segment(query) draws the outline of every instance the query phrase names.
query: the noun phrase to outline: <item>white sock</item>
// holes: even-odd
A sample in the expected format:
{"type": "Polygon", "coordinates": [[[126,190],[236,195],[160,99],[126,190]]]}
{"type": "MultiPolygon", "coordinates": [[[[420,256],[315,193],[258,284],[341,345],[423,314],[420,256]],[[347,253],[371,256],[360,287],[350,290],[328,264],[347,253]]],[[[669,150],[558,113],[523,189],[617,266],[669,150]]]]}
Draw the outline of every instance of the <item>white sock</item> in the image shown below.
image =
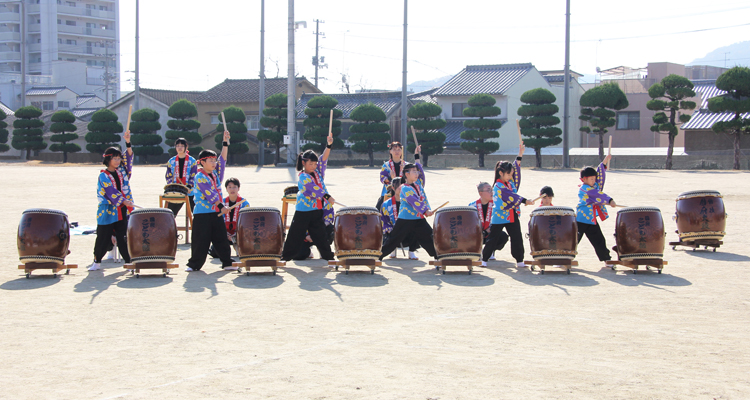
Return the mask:
{"type": "Polygon", "coordinates": [[[482,267],[486,267],[487,266],[487,262],[486,261],[482,261],[482,267]]]}
{"type": "Polygon", "coordinates": [[[100,263],[93,262],[95,263],[90,264],[92,265],[88,268],[88,271],[94,271],[102,269],[100,263]]]}
{"type": "Polygon", "coordinates": [[[190,267],[186,267],[185,271],[188,272],[194,272],[195,270],[190,267]]]}
{"type": "Polygon", "coordinates": [[[390,258],[396,258],[397,256],[397,250],[395,250],[390,254],[390,258]]]}
{"type": "Polygon", "coordinates": [[[223,267],[224,270],[231,271],[237,271],[238,269],[238,267],[230,266],[226,266],[228,267],[223,267]]]}
{"type": "Polygon", "coordinates": [[[409,251],[409,257],[410,259],[413,258],[415,259],[418,258],[416,254],[414,253],[416,252],[409,251]]]}
{"type": "Polygon", "coordinates": [[[102,261],[107,260],[113,260],[114,258],[114,254],[115,250],[114,249],[105,254],[105,255],[102,260],[102,261]]]}
{"type": "Polygon", "coordinates": [[[496,260],[494,253],[493,251],[493,253],[489,259],[490,260],[496,260]]]}
{"type": "Polygon", "coordinates": [[[518,268],[523,268],[525,267],[525,263],[523,262],[518,262],[517,265],[518,268]]]}

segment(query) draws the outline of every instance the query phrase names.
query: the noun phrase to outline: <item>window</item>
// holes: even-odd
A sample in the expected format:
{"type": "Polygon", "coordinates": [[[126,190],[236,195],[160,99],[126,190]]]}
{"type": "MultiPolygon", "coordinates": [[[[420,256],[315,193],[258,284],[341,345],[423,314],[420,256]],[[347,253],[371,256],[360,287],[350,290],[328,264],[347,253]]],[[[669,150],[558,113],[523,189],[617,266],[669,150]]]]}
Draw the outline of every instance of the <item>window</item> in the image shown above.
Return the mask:
{"type": "Polygon", "coordinates": [[[42,104],[42,110],[53,110],[54,108],[54,102],[52,101],[43,101],[42,104]]]}
{"type": "Polygon", "coordinates": [[[257,115],[249,115],[251,116],[247,116],[247,125],[249,130],[259,130],[259,121],[260,117],[257,115]]]}
{"type": "Polygon", "coordinates": [[[70,105],[69,101],[58,101],[58,108],[69,108],[70,106],[70,105]]]}
{"type": "Polygon", "coordinates": [[[217,125],[221,123],[219,119],[219,115],[212,115],[211,118],[211,124],[213,125],[217,125]]]}
{"type": "Polygon", "coordinates": [[[640,130],[640,111],[634,111],[632,112],[617,112],[617,121],[616,130],[640,130]]]}
{"type": "Polygon", "coordinates": [[[62,24],[62,20],[61,19],[57,19],[57,24],[60,25],[62,24]]]}
{"type": "Polygon", "coordinates": [[[62,44],[63,42],[64,41],[60,38],[57,39],[58,43],[58,44],[62,44]]]}
{"type": "Polygon", "coordinates": [[[66,1],[66,5],[70,7],[76,7],[76,3],[72,1],[66,1]]]}
{"type": "Polygon", "coordinates": [[[77,45],[77,41],[75,40],[67,39],[66,42],[66,44],[71,45],[77,45]]]}
{"type": "Polygon", "coordinates": [[[469,107],[467,103],[453,103],[452,106],[452,117],[456,118],[460,118],[464,117],[463,114],[463,110],[469,107]]]}
{"type": "Polygon", "coordinates": [[[31,104],[34,107],[41,109],[42,107],[42,103],[40,102],[36,102],[32,101],[31,104]]]}
{"type": "Polygon", "coordinates": [[[102,29],[104,30],[109,29],[107,24],[101,24],[100,28],[101,26],[101,30],[102,29]]]}
{"type": "Polygon", "coordinates": [[[96,61],[94,60],[87,60],[86,62],[88,66],[96,66],[96,61]]]}
{"type": "Polygon", "coordinates": [[[76,26],[76,21],[67,20],[65,21],[67,26],[76,26]]]}
{"type": "Polygon", "coordinates": [[[78,62],[77,61],[77,59],[75,58],[67,58],[66,61],[78,62]]]}
{"type": "Polygon", "coordinates": [[[99,9],[99,10],[104,11],[108,11],[108,7],[106,6],[101,6],[100,4],[99,9]]]}

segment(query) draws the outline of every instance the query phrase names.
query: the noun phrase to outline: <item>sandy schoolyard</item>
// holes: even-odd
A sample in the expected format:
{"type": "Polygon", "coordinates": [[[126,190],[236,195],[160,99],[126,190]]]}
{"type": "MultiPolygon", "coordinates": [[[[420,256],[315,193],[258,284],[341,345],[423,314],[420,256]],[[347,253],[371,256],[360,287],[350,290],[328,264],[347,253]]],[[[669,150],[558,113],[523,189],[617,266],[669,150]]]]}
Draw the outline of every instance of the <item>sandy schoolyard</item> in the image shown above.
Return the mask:
{"type": "MultiPolygon", "coordinates": [[[[181,244],[176,258],[181,267],[166,278],[146,272],[138,279],[125,273],[120,264],[105,261],[103,271],[88,273],[95,236],[73,236],[68,261],[80,267],[57,279],[40,272],[28,280],[17,267],[16,229],[24,209],[41,207],[59,209],[81,225],[95,226],[97,166],[0,162],[2,202],[0,209],[0,355],[0,399],[204,399],[208,398],[349,399],[517,399],[529,398],[700,399],[750,399],[750,246],[750,187],[747,172],[616,170],[609,173],[605,191],[622,204],[660,207],[670,241],[677,239],[673,217],[676,195],[687,190],[712,189],[722,192],[729,217],[725,244],[716,252],[665,249],[665,273],[612,271],[598,262],[588,241],[582,241],[572,275],[552,271],[544,275],[515,267],[508,248],[498,253],[498,260],[468,276],[465,269],[454,268],[445,275],[437,274],[421,249],[419,261],[388,260],[371,275],[366,267],[357,267],[348,275],[334,271],[319,259],[290,263],[275,276],[261,271],[248,276],[222,271],[217,261],[190,275],[184,271],[190,247],[181,244]]],[[[475,184],[493,179],[492,170],[427,169],[426,195],[434,206],[450,200],[450,205],[464,205],[477,198],[475,184]]],[[[254,206],[280,207],[283,188],[297,182],[295,172],[281,168],[229,167],[227,174],[242,181],[241,193],[254,206]]],[[[335,200],[348,205],[374,205],[380,190],[377,168],[331,168],[325,180],[335,200]]],[[[544,184],[556,190],[555,205],[575,206],[578,171],[524,169],[520,194],[533,199],[544,184]]],[[[132,181],[136,205],[156,207],[164,184],[164,167],[135,166],[132,181]]],[[[602,226],[610,247],[614,245],[614,214],[602,226]]],[[[523,208],[524,233],[531,207],[523,208]]]]}

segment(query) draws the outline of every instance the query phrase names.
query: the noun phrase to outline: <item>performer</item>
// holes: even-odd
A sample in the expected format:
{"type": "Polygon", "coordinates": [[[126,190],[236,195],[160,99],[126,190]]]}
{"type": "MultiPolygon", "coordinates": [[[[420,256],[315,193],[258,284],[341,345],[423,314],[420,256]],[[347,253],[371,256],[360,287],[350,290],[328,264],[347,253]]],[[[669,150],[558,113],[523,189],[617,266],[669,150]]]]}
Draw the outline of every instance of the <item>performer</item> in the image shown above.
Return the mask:
{"type": "Polygon", "coordinates": [[[585,167],[581,170],[580,175],[582,183],[579,187],[578,195],[579,199],[576,209],[576,219],[578,230],[578,243],[585,234],[594,248],[600,261],[607,261],[611,260],[610,252],[606,244],[606,240],[596,219],[598,217],[603,221],[608,218],[608,214],[605,205],[616,206],[615,200],[602,192],[606,178],[605,173],[612,155],[608,155],[599,165],[597,169],[590,167],[585,167]]]}
{"type": "MultiPolygon", "coordinates": [[[[397,221],[401,203],[400,199],[402,178],[396,176],[391,182],[389,189],[390,198],[382,204],[380,211],[382,224],[383,236],[383,244],[387,242],[395,224],[397,221]]],[[[420,247],[413,233],[409,233],[403,242],[399,243],[399,248],[409,247],[409,259],[419,260],[415,252],[420,247]]],[[[390,254],[390,258],[397,258],[397,249],[390,254]]]]}
{"type": "MultiPolygon", "coordinates": [[[[413,233],[418,243],[434,258],[436,254],[432,237],[433,230],[424,218],[433,215],[423,189],[423,179],[420,183],[421,168],[414,164],[404,164],[405,184],[401,186],[400,200],[401,204],[398,217],[388,240],[382,247],[380,260],[393,251],[407,238],[409,234],[413,233]]],[[[417,146],[416,153],[417,158],[421,146],[417,146]]]]}
{"type": "Polygon", "coordinates": [[[507,241],[509,235],[511,244],[511,254],[516,261],[518,267],[524,267],[523,258],[525,253],[520,223],[520,212],[518,208],[522,204],[533,205],[532,201],[522,197],[517,194],[521,181],[521,162],[525,147],[521,142],[518,155],[514,163],[503,161],[498,161],[495,168],[495,183],[493,189],[493,199],[494,205],[489,236],[483,250],[483,266],[486,266],[486,262],[495,250],[501,250],[507,241]],[[507,236],[502,232],[503,228],[507,231],[507,236]]]}
{"type": "Polygon", "coordinates": [[[307,232],[320,254],[322,259],[333,260],[334,256],[328,241],[325,225],[324,209],[331,207],[335,200],[328,193],[324,180],[327,163],[334,137],[329,136],[327,140],[327,146],[320,159],[314,151],[308,150],[298,155],[296,167],[299,172],[297,201],[293,218],[286,239],[282,253],[282,260],[289,261],[300,252],[307,232]]]}
{"type": "Polygon", "coordinates": [[[118,248],[125,262],[129,264],[130,260],[126,238],[128,217],[133,208],[133,199],[129,182],[132,174],[133,156],[130,140],[130,131],[126,131],[123,135],[127,149],[123,160],[120,148],[114,147],[107,148],[103,155],[103,164],[107,167],[99,173],[97,193],[98,200],[97,219],[97,235],[94,247],[94,261],[87,270],[94,271],[101,269],[102,258],[108,250],[108,246],[114,234],[118,248]]]}
{"type": "MultiPolygon", "coordinates": [[[[489,236],[492,216],[494,206],[492,186],[486,182],[480,182],[477,186],[477,188],[480,198],[474,202],[468,204],[470,207],[476,207],[478,213],[479,219],[482,223],[483,241],[486,245],[489,236]]],[[[495,260],[494,250],[489,260],[495,260]]],[[[505,240],[507,242],[507,234],[505,240]]]]}
{"type": "MultiPolygon", "coordinates": [[[[333,224],[334,216],[334,209],[331,207],[327,207],[324,211],[324,219],[327,238],[329,246],[333,243],[335,236],[335,228],[333,224]]],[[[313,244],[312,238],[310,236],[308,231],[306,235],[301,248],[297,255],[293,256],[292,259],[298,261],[313,258],[312,248],[313,244]]]]}
{"type": "Polygon", "coordinates": [[[193,223],[193,239],[191,243],[191,256],[187,264],[186,272],[199,271],[203,266],[212,243],[222,262],[222,269],[227,270],[237,270],[238,268],[232,266],[231,250],[227,238],[227,232],[223,217],[227,215],[229,211],[222,201],[221,183],[225,172],[225,166],[229,143],[230,133],[225,130],[223,138],[222,154],[218,156],[213,150],[201,150],[198,161],[200,168],[195,177],[195,205],[193,223]]]}
{"type": "Polygon", "coordinates": [[[553,206],[552,201],[554,197],[554,193],[551,187],[549,186],[544,186],[540,191],[539,196],[542,196],[540,206],[553,206]]]}
{"type": "MultiPolygon", "coordinates": [[[[239,217],[239,213],[241,209],[250,206],[248,201],[239,195],[240,181],[236,178],[231,177],[225,183],[225,187],[227,190],[228,196],[223,199],[223,203],[225,207],[230,208],[240,203],[223,216],[227,234],[227,238],[230,244],[234,248],[235,253],[239,254],[237,247],[237,224],[239,217]]],[[[213,258],[219,258],[219,255],[212,244],[209,253],[213,258]]]]}
{"type": "Polygon", "coordinates": [[[392,180],[397,177],[401,178],[403,183],[404,176],[403,171],[403,145],[399,142],[392,142],[389,146],[390,159],[383,164],[380,174],[380,180],[383,185],[379,199],[376,206],[377,210],[381,208],[384,198],[388,191],[387,186],[391,184],[392,180]]]}
{"type": "MultiPolygon", "coordinates": [[[[175,142],[175,148],[177,155],[169,159],[167,163],[167,169],[165,177],[167,184],[181,184],[187,186],[190,190],[189,199],[191,210],[195,207],[194,198],[192,191],[194,184],[194,179],[197,172],[197,164],[195,159],[191,156],[187,150],[188,142],[183,138],[178,138],[175,142]]],[[[168,202],[167,207],[177,216],[184,203],[172,203],[168,202]]]]}

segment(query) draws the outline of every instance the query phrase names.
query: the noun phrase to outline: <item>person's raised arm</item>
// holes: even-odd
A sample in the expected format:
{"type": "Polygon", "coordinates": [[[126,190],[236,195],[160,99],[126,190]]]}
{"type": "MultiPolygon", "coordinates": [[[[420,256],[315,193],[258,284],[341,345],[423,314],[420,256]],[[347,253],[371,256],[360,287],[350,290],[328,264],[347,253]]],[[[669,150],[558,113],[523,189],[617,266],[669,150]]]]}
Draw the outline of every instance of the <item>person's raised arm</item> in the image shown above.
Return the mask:
{"type": "Polygon", "coordinates": [[[521,163],[522,157],[525,151],[525,146],[522,141],[519,147],[519,152],[516,159],[513,164],[514,164],[514,168],[513,179],[517,191],[520,187],[521,179],[521,163]]]}
{"type": "Polygon", "coordinates": [[[327,161],[328,157],[329,157],[332,145],[334,140],[333,136],[328,135],[327,140],[327,145],[321,157],[320,158],[321,161],[327,161]]]}

